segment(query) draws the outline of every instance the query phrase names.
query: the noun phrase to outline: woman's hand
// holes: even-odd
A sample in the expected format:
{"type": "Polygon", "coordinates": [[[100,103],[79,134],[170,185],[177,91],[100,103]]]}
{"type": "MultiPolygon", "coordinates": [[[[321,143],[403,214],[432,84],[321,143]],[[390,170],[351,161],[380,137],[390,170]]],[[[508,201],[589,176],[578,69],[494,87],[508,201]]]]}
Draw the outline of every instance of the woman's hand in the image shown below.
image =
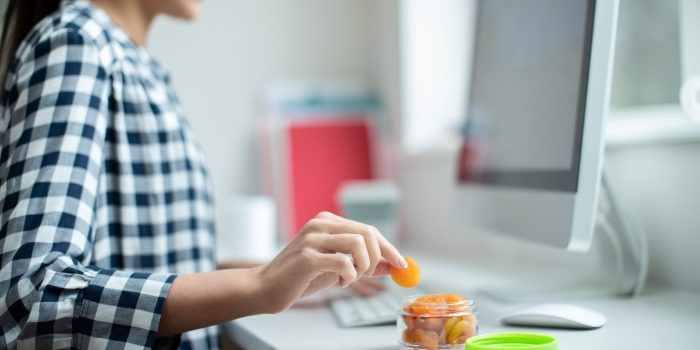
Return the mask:
{"type": "Polygon", "coordinates": [[[253,268],[258,277],[265,311],[275,313],[285,310],[302,297],[335,285],[346,287],[364,277],[384,275],[388,274],[388,264],[401,268],[407,266],[397,249],[382,236],[377,229],[371,226],[343,218],[327,212],[322,212],[304,226],[298,234],[270,263],[253,268]]]}
{"type": "MultiPolygon", "coordinates": [[[[246,316],[263,313],[276,313],[287,309],[300,298],[336,284],[345,287],[365,277],[389,274],[389,264],[399,267],[405,267],[405,261],[394,247],[373,227],[323,212],[308,222],[299,233],[270,263],[249,268],[232,268],[210,272],[179,275],[173,282],[165,302],[159,325],[158,336],[168,336],[246,316]]],[[[360,293],[372,293],[365,281],[356,284],[354,289],[360,293]]]]}

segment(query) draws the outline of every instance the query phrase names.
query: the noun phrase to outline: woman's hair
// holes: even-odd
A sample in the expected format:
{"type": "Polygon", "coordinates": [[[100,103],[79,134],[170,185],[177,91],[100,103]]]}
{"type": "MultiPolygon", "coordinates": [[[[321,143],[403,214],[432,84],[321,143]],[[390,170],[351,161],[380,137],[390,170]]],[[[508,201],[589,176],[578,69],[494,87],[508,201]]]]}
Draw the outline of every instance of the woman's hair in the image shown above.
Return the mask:
{"type": "Polygon", "coordinates": [[[15,54],[21,42],[38,22],[51,13],[58,9],[61,0],[10,0],[6,10],[4,18],[2,36],[0,40],[0,92],[4,85],[7,72],[15,54]]]}

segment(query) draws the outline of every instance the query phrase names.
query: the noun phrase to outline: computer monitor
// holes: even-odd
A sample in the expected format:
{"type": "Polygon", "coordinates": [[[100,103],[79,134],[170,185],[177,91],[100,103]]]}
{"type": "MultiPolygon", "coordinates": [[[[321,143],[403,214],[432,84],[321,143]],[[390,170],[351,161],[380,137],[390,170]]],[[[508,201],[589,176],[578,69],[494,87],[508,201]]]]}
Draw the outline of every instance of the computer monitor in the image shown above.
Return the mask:
{"type": "Polygon", "coordinates": [[[459,185],[455,195],[453,208],[458,227],[506,234],[574,251],[587,251],[592,241],[603,158],[605,122],[609,104],[612,62],[617,13],[617,0],[481,0],[477,5],[474,54],[466,122],[463,129],[464,141],[459,157],[458,176],[459,185]]]}

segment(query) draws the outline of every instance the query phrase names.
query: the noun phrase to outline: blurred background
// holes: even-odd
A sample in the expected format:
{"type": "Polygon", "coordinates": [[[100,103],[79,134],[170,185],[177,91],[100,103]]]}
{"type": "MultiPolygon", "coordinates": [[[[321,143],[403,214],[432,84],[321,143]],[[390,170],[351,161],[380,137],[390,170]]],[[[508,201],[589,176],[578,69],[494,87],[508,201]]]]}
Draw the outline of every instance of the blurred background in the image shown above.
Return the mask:
{"type": "MultiPolygon", "coordinates": [[[[221,239],[220,256],[234,259],[231,236],[250,235],[232,219],[237,203],[272,199],[256,213],[279,219],[279,225],[264,230],[288,239],[306,213],[294,213],[303,207],[311,211],[317,203],[333,203],[329,209],[337,208],[341,180],[385,180],[379,199],[358,192],[360,200],[383,201],[389,210],[398,203],[399,222],[395,242],[431,247],[437,244],[432,232],[449,231],[446,206],[453,175],[442,151],[455,147],[466,110],[474,7],[472,0],[421,1],[417,0],[204,0],[200,17],[192,24],[162,17],[156,21],[148,41],[148,49],[170,72],[189,119],[204,148],[213,178],[217,204],[217,228],[221,239]],[[308,131],[308,126],[337,127],[335,140],[349,139],[339,147],[343,156],[333,162],[294,162],[293,154],[309,155],[333,139],[310,145],[294,143],[294,131],[308,131]],[[324,179],[324,174],[356,172],[353,176],[335,178],[320,195],[305,191],[301,197],[315,197],[321,202],[301,203],[297,192],[310,187],[292,181],[289,175],[314,173],[306,180],[324,179]]],[[[609,131],[608,169],[624,200],[642,218],[651,240],[651,281],[700,292],[700,279],[687,274],[699,265],[700,228],[700,127],[679,102],[680,85],[700,72],[700,31],[697,27],[700,5],[697,0],[621,0],[620,18],[609,131]]],[[[519,242],[506,243],[520,254],[540,254],[543,248],[524,246],[519,242]]],[[[484,246],[499,238],[481,237],[484,246]]]]}
{"type": "MultiPolygon", "coordinates": [[[[203,3],[201,16],[194,24],[159,18],[150,37],[149,48],[173,73],[175,85],[195,130],[201,137],[212,170],[219,207],[219,230],[223,235],[230,231],[223,221],[228,196],[270,194],[265,184],[264,157],[260,149],[258,123],[267,108],[263,102],[271,89],[280,80],[303,84],[317,80],[359,83],[377,97],[378,109],[372,114],[379,126],[373,137],[379,139],[382,168],[375,176],[396,182],[401,192],[400,227],[402,244],[436,244],[426,232],[449,231],[445,196],[450,188],[435,180],[427,190],[425,180],[449,176],[439,151],[453,146],[464,116],[469,76],[473,1],[453,0],[430,2],[415,0],[276,0],[238,1],[209,0],[203,3]]],[[[700,278],[688,278],[687,272],[700,262],[693,250],[700,245],[699,222],[695,213],[700,206],[700,169],[699,128],[679,106],[679,90],[684,80],[700,71],[697,39],[700,33],[693,25],[700,14],[697,1],[661,0],[622,0],[614,76],[608,159],[608,169],[623,195],[646,224],[652,245],[651,280],[700,291],[700,278]]]]}

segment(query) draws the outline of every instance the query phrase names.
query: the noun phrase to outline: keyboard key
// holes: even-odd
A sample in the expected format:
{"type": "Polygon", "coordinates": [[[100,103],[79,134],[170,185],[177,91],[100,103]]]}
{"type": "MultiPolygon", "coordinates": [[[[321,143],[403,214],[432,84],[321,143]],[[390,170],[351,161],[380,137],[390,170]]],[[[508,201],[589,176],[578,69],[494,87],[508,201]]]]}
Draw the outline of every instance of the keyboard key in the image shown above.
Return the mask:
{"type": "Polygon", "coordinates": [[[419,294],[424,294],[422,291],[414,289],[402,289],[388,288],[388,289],[374,296],[368,297],[361,297],[357,296],[341,299],[334,299],[329,302],[330,308],[340,326],[345,327],[364,326],[386,324],[392,323],[396,321],[398,311],[404,297],[419,294]]]}

